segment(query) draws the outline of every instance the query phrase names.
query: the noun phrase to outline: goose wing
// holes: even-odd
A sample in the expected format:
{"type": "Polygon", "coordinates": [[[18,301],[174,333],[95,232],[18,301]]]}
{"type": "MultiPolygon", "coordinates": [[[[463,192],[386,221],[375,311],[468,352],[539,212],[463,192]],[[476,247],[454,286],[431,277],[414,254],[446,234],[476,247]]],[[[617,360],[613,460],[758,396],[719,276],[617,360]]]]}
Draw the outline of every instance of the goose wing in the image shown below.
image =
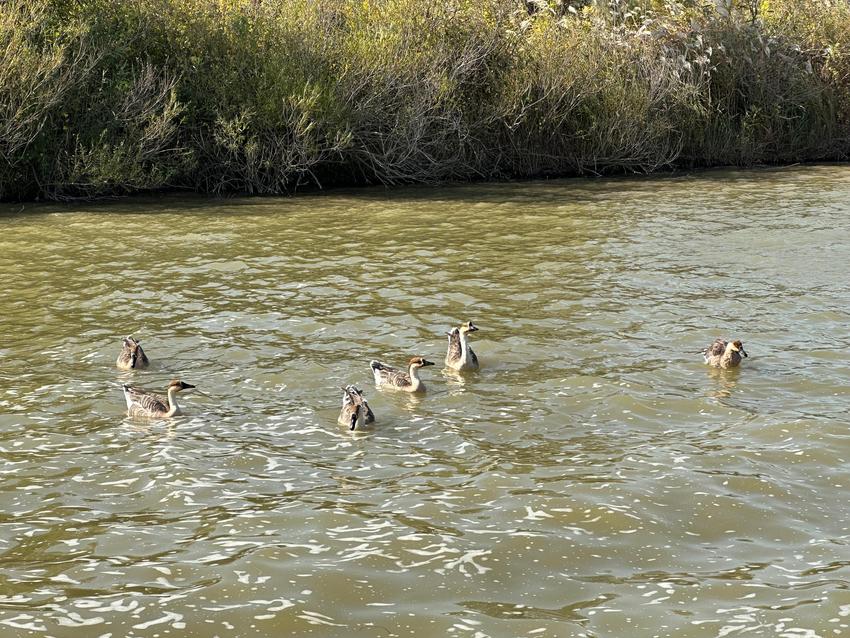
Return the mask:
{"type": "Polygon", "coordinates": [[[149,361],[141,345],[139,343],[137,351],[137,363],[136,367],[146,367],[149,365],[149,361]]]}
{"type": "Polygon", "coordinates": [[[717,338],[713,343],[703,350],[703,354],[708,357],[716,356],[720,356],[724,354],[727,344],[725,340],[721,338],[717,338]]]}
{"type": "Polygon", "coordinates": [[[117,360],[117,364],[119,367],[128,368],[130,367],[131,358],[131,354],[127,348],[125,347],[119,355],[117,360]]]}
{"type": "Polygon", "coordinates": [[[376,384],[381,385],[389,385],[402,388],[411,385],[411,381],[407,372],[391,367],[377,361],[372,361],[370,365],[374,373],[376,384]]]}
{"type": "Polygon", "coordinates": [[[340,413],[338,417],[338,423],[342,425],[349,426],[351,425],[352,416],[355,410],[354,404],[347,403],[349,404],[344,403],[341,409],[340,413]]]}
{"type": "Polygon", "coordinates": [[[167,398],[157,394],[139,388],[135,388],[128,385],[123,386],[128,409],[139,410],[150,413],[164,412],[168,412],[169,408],[167,398]]]}
{"type": "Polygon", "coordinates": [[[363,405],[366,411],[365,422],[368,424],[375,422],[375,415],[364,398],[363,405]]]}
{"type": "Polygon", "coordinates": [[[398,370],[394,370],[386,377],[386,384],[401,388],[411,385],[411,379],[407,372],[398,370]]]}
{"type": "Polygon", "coordinates": [[[448,333],[448,347],[446,357],[446,361],[452,361],[460,359],[462,352],[459,330],[455,328],[448,333]]]}
{"type": "Polygon", "coordinates": [[[118,358],[117,362],[119,366],[128,367],[130,363],[132,355],[131,345],[127,337],[122,342],[122,350],[118,358]]]}

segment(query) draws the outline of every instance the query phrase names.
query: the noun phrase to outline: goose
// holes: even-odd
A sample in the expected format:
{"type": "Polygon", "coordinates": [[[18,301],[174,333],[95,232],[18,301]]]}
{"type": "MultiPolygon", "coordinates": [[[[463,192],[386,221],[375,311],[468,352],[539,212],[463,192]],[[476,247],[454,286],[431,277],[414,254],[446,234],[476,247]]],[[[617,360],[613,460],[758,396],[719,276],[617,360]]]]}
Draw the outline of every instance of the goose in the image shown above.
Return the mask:
{"type": "Polygon", "coordinates": [[[381,387],[386,386],[391,388],[408,392],[425,392],[425,386],[418,376],[418,369],[435,364],[420,356],[416,356],[409,359],[407,372],[388,366],[376,360],[370,361],[370,366],[373,372],[376,386],[381,387]]]}
{"type": "Polygon", "coordinates": [[[749,357],[744,348],[742,341],[738,340],[728,342],[721,338],[717,338],[713,343],[702,351],[705,363],[715,367],[726,369],[736,367],[741,363],[742,357],[749,357]]]}
{"type": "Polygon", "coordinates": [[[458,328],[454,328],[448,333],[448,347],[445,359],[445,365],[449,368],[460,371],[465,370],[479,370],[478,358],[469,345],[468,338],[469,333],[479,330],[471,321],[467,321],[458,328]]]}
{"type": "Polygon", "coordinates": [[[116,363],[117,367],[123,370],[143,369],[149,367],[149,361],[144,352],[139,341],[130,336],[123,339],[123,345],[122,350],[117,359],[116,363]]]}
{"type": "Polygon", "coordinates": [[[186,389],[196,388],[195,386],[178,380],[172,380],[167,389],[167,397],[139,388],[132,387],[126,384],[122,385],[127,406],[128,415],[133,416],[162,417],[170,417],[180,415],[181,411],[176,401],[176,394],[186,389]]]}
{"type": "Polygon", "coordinates": [[[364,429],[366,425],[374,423],[375,416],[361,392],[355,385],[348,385],[342,388],[344,392],[342,406],[338,419],[338,423],[347,427],[353,431],[356,429],[364,429]]]}

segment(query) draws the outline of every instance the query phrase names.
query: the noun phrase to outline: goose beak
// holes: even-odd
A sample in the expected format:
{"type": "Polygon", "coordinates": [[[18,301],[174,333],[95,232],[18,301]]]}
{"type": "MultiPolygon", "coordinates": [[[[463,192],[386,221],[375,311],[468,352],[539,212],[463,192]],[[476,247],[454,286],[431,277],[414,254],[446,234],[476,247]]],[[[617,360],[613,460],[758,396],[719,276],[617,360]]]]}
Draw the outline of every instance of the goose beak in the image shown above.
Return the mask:
{"type": "Polygon", "coordinates": [[[434,362],[433,362],[426,360],[423,362],[423,366],[428,366],[435,365],[434,362]]]}
{"type": "Polygon", "coordinates": [[[479,329],[477,326],[473,325],[469,328],[470,333],[471,332],[478,331],[479,329]]]}
{"type": "Polygon", "coordinates": [[[196,387],[195,385],[190,384],[183,382],[181,382],[182,389],[192,389],[196,387]]]}
{"type": "Polygon", "coordinates": [[[746,351],[742,348],[741,347],[740,352],[744,357],[748,357],[748,355],[746,351]]]}

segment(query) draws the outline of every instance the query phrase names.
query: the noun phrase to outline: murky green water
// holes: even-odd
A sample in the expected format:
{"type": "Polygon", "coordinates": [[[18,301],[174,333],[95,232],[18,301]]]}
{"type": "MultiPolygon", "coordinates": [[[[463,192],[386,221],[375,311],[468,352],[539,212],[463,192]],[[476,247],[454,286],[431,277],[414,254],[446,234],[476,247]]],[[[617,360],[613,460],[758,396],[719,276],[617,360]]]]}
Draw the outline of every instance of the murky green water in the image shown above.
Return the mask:
{"type": "Polygon", "coordinates": [[[143,200],[67,208],[39,208],[0,220],[0,636],[347,636],[791,636],[850,635],[850,518],[848,483],[850,380],[850,167],[809,167],[674,178],[491,185],[249,201],[143,200]],[[162,389],[173,376],[195,384],[210,396],[185,395],[183,418],[142,423],[125,417],[121,382],[162,389]],[[430,392],[420,399],[376,390],[370,380],[369,359],[398,363],[417,353],[441,363],[424,371],[430,392]],[[460,377],[441,372],[446,330],[468,318],[476,322],[481,372],[460,377]],[[354,438],[335,424],[342,383],[360,384],[379,419],[374,433],[354,438]],[[718,334],[742,338],[750,355],[739,372],[707,370],[697,352],[718,334]],[[149,371],[122,374],[113,365],[125,333],[140,337],[153,364],[149,371]]]}

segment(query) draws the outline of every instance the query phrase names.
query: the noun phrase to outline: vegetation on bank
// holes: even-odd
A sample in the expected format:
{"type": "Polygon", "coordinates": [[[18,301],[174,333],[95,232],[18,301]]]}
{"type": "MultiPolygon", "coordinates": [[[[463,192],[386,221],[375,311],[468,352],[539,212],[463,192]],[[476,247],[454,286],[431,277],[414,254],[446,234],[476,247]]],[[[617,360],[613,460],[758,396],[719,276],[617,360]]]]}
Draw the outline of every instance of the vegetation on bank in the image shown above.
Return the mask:
{"type": "Polygon", "coordinates": [[[847,159],[850,154],[850,2],[844,0],[181,0],[8,0],[0,5],[0,199],[93,197],[165,188],[183,188],[205,193],[287,194],[302,186],[427,182],[649,171],[669,168],[847,159]]]}

